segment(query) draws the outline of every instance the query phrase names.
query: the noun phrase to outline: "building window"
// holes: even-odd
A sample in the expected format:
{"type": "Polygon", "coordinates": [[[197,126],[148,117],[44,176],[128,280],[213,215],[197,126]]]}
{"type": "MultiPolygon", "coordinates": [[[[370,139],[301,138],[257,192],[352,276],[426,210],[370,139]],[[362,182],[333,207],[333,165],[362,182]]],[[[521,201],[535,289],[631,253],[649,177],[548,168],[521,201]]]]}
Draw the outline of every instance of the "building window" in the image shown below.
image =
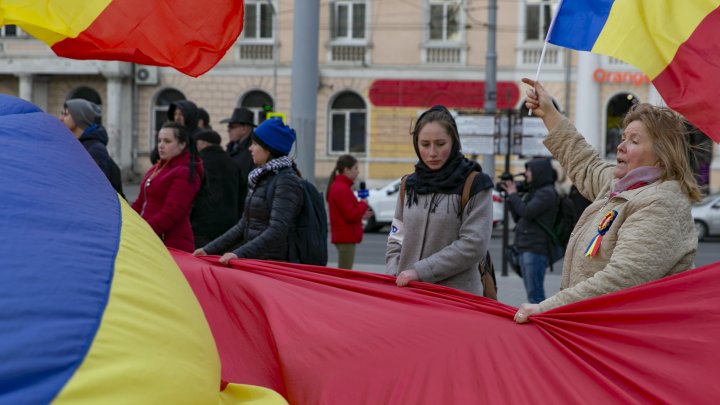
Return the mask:
{"type": "Polygon", "coordinates": [[[252,111],[254,116],[254,122],[257,126],[265,120],[265,111],[268,109],[273,111],[273,102],[271,97],[266,92],[256,90],[247,93],[242,99],[238,107],[244,107],[252,111]]]}
{"type": "Polygon", "coordinates": [[[431,41],[452,42],[460,41],[461,13],[461,0],[431,0],[430,4],[429,38],[431,41]]]}
{"type": "Polygon", "coordinates": [[[331,39],[328,45],[328,51],[327,56],[329,61],[348,64],[367,64],[369,59],[367,13],[368,15],[368,6],[365,0],[343,0],[329,2],[330,14],[330,35],[331,39]]]}
{"type": "MultiPolygon", "coordinates": [[[[69,93],[65,100],[76,99],[83,99],[89,101],[98,105],[98,106],[102,106],[102,100],[100,95],[97,91],[92,88],[86,86],[82,86],[75,89],[69,93]]],[[[96,124],[102,125],[102,116],[97,118],[96,124]]]]}
{"type": "Polygon", "coordinates": [[[20,28],[15,25],[6,25],[0,27],[0,37],[8,37],[13,38],[22,37],[24,36],[23,32],[20,28]]]}
{"type": "Polygon", "coordinates": [[[341,154],[348,153],[362,155],[366,153],[367,136],[366,125],[367,118],[366,105],[363,99],[358,95],[352,92],[343,92],[336,97],[331,106],[330,115],[330,121],[328,149],[330,154],[341,154]]]}
{"type": "Polygon", "coordinates": [[[332,40],[364,40],[366,37],[366,5],[364,1],[359,1],[347,0],[345,1],[330,2],[331,33],[332,40]]]}
{"type": "Polygon", "coordinates": [[[606,138],[605,147],[605,153],[606,157],[611,159],[616,156],[618,146],[622,140],[622,121],[627,113],[633,105],[639,103],[640,100],[632,94],[628,93],[619,93],[612,97],[607,104],[606,138]]]}
{"type": "Polygon", "coordinates": [[[169,105],[178,101],[186,100],[184,94],[177,90],[173,89],[166,89],[157,94],[153,108],[151,118],[151,126],[154,130],[150,137],[150,150],[154,149],[156,142],[156,135],[162,126],[168,119],[168,113],[169,105]]]}
{"type": "Polygon", "coordinates": [[[92,88],[83,86],[75,89],[76,90],[71,91],[66,100],[70,99],[74,99],[78,98],[87,100],[92,102],[100,106],[102,105],[102,100],[98,92],[92,88]]]}
{"type": "Polygon", "coordinates": [[[245,7],[245,20],[243,28],[243,39],[269,40],[273,38],[273,23],[274,25],[273,9],[267,0],[246,0],[245,7]]]}
{"type": "Polygon", "coordinates": [[[464,25],[465,15],[463,5],[465,0],[428,0],[426,10],[427,26],[425,37],[425,43],[422,48],[422,60],[427,64],[456,65],[462,65],[466,63],[466,53],[464,25]]]}
{"type": "Polygon", "coordinates": [[[552,17],[551,5],[552,1],[550,0],[526,0],[525,9],[525,41],[544,41],[546,33],[549,28],[552,17]]]}

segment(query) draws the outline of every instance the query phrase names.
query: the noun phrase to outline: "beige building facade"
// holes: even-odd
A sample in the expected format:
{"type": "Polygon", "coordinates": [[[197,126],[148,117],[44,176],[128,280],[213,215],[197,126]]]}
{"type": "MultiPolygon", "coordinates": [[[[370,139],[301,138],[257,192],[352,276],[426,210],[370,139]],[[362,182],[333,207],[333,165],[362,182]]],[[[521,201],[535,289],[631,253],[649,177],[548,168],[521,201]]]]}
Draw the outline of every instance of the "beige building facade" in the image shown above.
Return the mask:
{"type": "MultiPolygon", "coordinates": [[[[339,154],[352,153],[361,163],[361,176],[371,186],[381,185],[411,171],[416,160],[408,131],[418,114],[434,104],[444,104],[459,115],[484,115],[488,9],[488,0],[413,0],[409,1],[335,0],[320,2],[316,141],[314,147],[316,180],[320,185],[327,179],[339,154]]],[[[245,0],[245,23],[242,35],[215,68],[199,78],[191,78],[172,69],[118,62],[74,61],[55,57],[47,46],[13,27],[3,27],[0,39],[0,91],[30,100],[49,113],[58,115],[66,98],[84,97],[103,105],[103,122],[111,137],[109,149],[129,182],[139,178],[149,167],[149,151],[153,148],[155,132],[166,118],[168,104],[185,98],[208,110],[213,127],[227,140],[227,132],[219,120],[229,117],[234,107],[243,106],[255,111],[258,122],[263,119],[263,106],[268,106],[292,119],[291,90],[293,80],[304,80],[292,76],[294,8],[303,4],[298,0],[245,0]]],[[[636,101],[661,103],[660,97],[641,72],[614,59],[548,47],[539,77],[559,104],[603,156],[613,160],[618,118],[636,101]]],[[[497,1],[497,106],[500,113],[522,116],[522,97],[526,89],[519,79],[535,76],[550,15],[557,2],[546,0],[497,1]]],[[[703,140],[710,152],[703,157],[709,189],[720,190],[720,150],[703,140]]],[[[506,156],[498,154],[497,144],[478,156],[488,170],[500,174],[504,168],[506,156]]],[[[520,172],[526,156],[511,155],[511,171],[520,172]]],[[[298,133],[301,148],[303,135],[298,133]]]]}

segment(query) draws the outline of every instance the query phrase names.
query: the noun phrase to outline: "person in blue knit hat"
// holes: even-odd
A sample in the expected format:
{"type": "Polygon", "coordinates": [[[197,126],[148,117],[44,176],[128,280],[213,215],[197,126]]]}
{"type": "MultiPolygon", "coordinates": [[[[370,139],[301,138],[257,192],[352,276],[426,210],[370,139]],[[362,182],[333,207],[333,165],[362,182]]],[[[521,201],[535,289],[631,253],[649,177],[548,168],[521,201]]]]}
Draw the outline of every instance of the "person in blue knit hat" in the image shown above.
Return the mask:
{"type": "Polygon", "coordinates": [[[288,156],[296,139],[295,131],[278,118],[271,118],[260,124],[252,135],[252,142],[249,148],[256,168],[251,171],[248,177],[248,192],[243,213],[239,222],[223,234],[211,242],[195,251],[194,255],[222,255],[220,260],[223,264],[234,258],[248,258],[281,261],[288,261],[288,235],[303,205],[303,191],[300,174],[294,161],[288,156]]]}

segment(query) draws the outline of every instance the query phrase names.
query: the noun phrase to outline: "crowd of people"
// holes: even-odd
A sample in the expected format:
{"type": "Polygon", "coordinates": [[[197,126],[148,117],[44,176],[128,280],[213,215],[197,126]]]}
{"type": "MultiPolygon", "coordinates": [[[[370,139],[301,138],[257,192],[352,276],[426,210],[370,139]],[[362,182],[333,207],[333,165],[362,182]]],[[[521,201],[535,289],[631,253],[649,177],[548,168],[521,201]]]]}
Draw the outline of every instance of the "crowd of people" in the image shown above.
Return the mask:
{"type": "MultiPolygon", "coordinates": [[[[554,159],[534,158],[525,163],[526,190],[520,190],[512,179],[499,183],[516,226],[514,244],[529,303],[522,304],[514,317],[517,323],[526,323],[531,316],[569,303],[619,290],[691,269],[698,244],[689,207],[701,197],[690,166],[684,119],[668,108],[637,103],[626,115],[615,164],[604,161],[558,110],[540,82],[523,79],[532,88],[527,92],[526,107],[542,120],[550,133],[544,142],[554,159]],[[550,247],[557,242],[548,230],[558,217],[558,163],[573,185],[567,194],[576,204],[577,222],[565,249],[560,293],[545,297],[544,276],[553,261],[550,247]]],[[[157,145],[150,157],[153,165],[144,176],[132,208],[140,214],[167,246],[199,255],[219,255],[222,263],[238,258],[288,261],[288,237],[304,203],[302,177],[290,155],[296,139],[295,131],[278,119],[268,119],[257,125],[253,111],[236,107],[230,116],[219,122],[227,125],[228,144],[223,150],[221,134],[212,129],[208,112],[187,100],[171,104],[167,121],[157,133],[157,145]]],[[[417,281],[442,285],[479,295],[483,295],[483,265],[492,231],[492,178],[475,162],[465,157],[454,117],[446,107],[437,105],[423,112],[415,121],[410,134],[417,161],[413,172],[403,177],[386,248],[386,270],[400,288],[417,281]]],[[[354,192],[360,170],[358,160],[351,155],[339,156],[328,180],[326,195],[332,243],[338,251],[338,268],[353,269],[356,245],[363,240],[363,220],[368,212],[367,196],[354,192]]],[[[101,107],[83,99],[66,100],[60,119],[80,141],[122,197],[120,171],[107,152],[108,135],[101,123],[101,107]]]]}

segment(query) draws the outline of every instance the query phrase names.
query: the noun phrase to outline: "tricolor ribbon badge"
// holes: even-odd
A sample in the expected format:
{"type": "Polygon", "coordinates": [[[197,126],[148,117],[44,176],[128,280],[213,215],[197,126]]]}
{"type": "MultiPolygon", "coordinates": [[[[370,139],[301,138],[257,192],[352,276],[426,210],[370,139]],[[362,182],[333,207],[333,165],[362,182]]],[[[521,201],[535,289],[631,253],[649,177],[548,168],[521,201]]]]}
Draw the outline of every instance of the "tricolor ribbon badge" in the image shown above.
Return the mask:
{"type": "Polygon", "coordinates": [[[598,227],[598,234],[593,237],[588,246],[585,252],[585,256],[592,257],[596,255],[600,247],[602,239],[607,232],[614,221],[617,218],[618,212],[614,210],[607,212],[601,221],[598,227]]]}

